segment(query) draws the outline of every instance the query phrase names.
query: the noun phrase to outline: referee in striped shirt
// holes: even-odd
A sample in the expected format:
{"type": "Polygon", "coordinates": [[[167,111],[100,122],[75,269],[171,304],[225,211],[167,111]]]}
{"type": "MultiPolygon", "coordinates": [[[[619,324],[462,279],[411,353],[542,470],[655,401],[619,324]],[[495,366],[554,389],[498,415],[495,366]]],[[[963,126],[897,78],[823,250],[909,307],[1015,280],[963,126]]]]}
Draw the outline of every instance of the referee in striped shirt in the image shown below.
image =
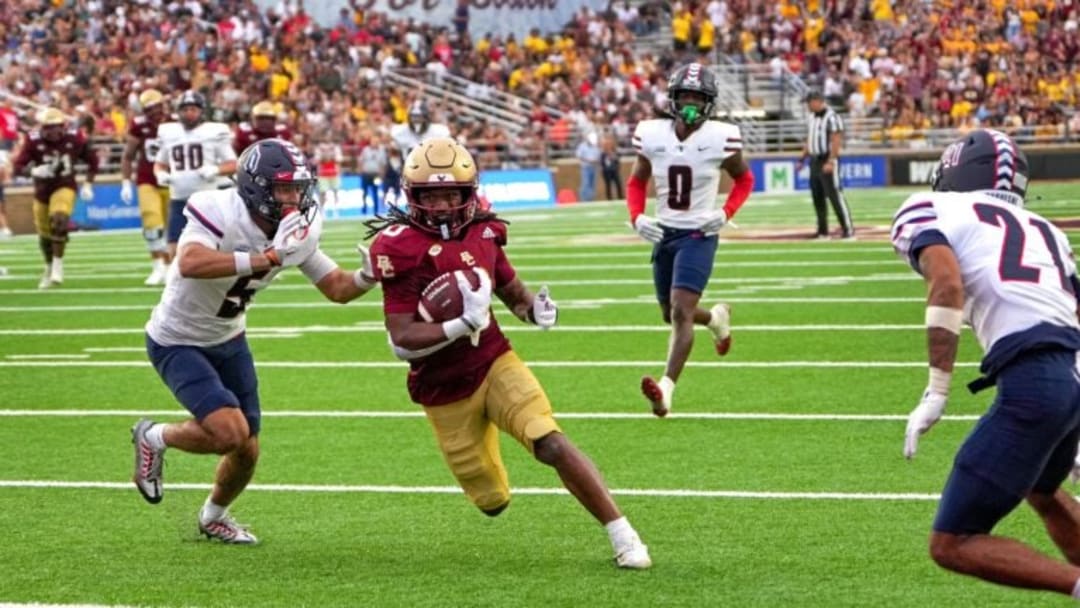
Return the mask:
{"type": "Polygon", "coordinates": [[[831,205],[841,225],[843,239],[854,240],[854,230],[848,206],[841,187],[839,167],[844,128],[842,120],[826,103],[822,94],[817,91],[810,91],[805,99],[811,114],[808,121],[807,138],[796,170],[800,172],[806,160],[810,160],[810,187],[817,220],[817,239],[829,239],[827,200],[831,205]]]}

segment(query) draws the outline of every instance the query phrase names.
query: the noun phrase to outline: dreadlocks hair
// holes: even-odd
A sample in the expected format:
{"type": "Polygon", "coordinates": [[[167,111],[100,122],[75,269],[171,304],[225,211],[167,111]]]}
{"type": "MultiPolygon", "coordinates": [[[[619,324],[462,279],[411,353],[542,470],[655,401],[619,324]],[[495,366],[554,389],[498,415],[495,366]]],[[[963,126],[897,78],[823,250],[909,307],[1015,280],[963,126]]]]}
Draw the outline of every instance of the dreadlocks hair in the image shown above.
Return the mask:
{"type": "MultiPolygon", "coordinates": [[[[372,218],[361,222],[368,230],[362,238],[367,240],[375,236],[383,230],[393,225],[413,225],[414,223],[407,212],[396,206],[389,205],[386,215],[376,215],[372,218]]],[[[470,223],[489,221],[495,221],[508,225],[509,221],[497,216],[493,211],[477,211],[470,223]]]]}

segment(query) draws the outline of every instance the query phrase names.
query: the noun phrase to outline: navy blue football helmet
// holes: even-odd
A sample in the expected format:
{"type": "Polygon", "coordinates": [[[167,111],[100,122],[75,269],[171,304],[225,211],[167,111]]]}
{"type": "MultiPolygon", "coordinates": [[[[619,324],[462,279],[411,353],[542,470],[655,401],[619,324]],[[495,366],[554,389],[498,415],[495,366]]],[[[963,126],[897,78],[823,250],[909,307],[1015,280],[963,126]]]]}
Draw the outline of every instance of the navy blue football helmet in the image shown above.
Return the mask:
{"type": "Polygon", "coordinates": [[[1004,133],[990,129],[977,129],[967,134],[946,148],[931,177],[932,190],[943,192],[1001,191],[1019,195],[1021,202],[1026,195],[1029,171],[1026,155],[1018,148],[1014,140],[1004,133]]]}
{"type": "Polygon", "coordinates": [[[669,79],[667,92],[668,100],[668,111],[672,116],[688,125],[694,125],[711,117],[714,110],[718,89],[716,78],[712,71],[704,65],[699,63],[691,63],[678,68],[669,79]],[[701,95],[704,99],[703,104],[687,103],[679,99],[681,92],[692,92],[701,95]]]}
{"type": "Polygon", "coordinates": [[[177,107],[179,111],[179,118],[184,127],[189,130],[200,124],[203,120],[207,107],[207,102],[205,96],[195,90],[186,90],[180,97],[177,103],[177,107]],[[183,111],[188,107],[194,107],[198,108],[198,114],[183,111]]]}
{"type": "Polygon", "coordinates": [[[425,101],[421,100],[416,100],[410,107],[408,111],[407,118],[408,124],[412,131],[418,135],[422,135],[427,129],[430,123],[430,112],[425,101]]]}
{"type": "Polygon", "coordinates": [[[318,209],[316,195],[317,181],[312,174],[303,153],[292,143],[281,139],[271,138],[256,142],[243,151],[237,162],[237,190],[252,216],[260,217],[275,226],[281,220],[286,204],[274,198],[274,185],[291,184],[300,189],[300,196],[296,208],[306,216],[318,209]]]}

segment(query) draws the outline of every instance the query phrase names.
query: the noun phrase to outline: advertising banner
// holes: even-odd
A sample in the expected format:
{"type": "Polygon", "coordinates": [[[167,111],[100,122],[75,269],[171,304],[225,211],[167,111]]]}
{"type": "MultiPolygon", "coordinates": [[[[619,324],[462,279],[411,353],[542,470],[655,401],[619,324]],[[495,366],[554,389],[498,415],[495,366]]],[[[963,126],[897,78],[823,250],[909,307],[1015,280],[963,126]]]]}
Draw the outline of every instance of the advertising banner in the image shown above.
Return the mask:
{"type": "MultiPolygon", "coordinates": [[[[809,190],[809,162],[800,171],[796,172],[797,158],[787,158],[765,159],[750,159],[750,165],[755,177],[755,191],[764,192],[789,192],[809,190]]],[[[844,188],[878,187],[887,185],[887,174],[888,164],[883,156],[851,156],[840,158],[840,173],[841,183],[844,188]]]]}

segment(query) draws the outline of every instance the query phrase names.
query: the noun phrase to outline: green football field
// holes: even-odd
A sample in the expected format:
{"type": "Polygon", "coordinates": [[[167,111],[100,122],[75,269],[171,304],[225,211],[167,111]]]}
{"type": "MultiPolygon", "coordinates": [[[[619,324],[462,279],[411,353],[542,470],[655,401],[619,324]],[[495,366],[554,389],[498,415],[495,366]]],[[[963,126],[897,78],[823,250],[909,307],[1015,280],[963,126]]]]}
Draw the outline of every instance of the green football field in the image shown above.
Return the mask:
{"type": "MultiPolygon", "coordinates": [[[[505,437],[502,448],[516,497],[504,515],[491,520],[469,505],[444,465],[426,422],[404,390],[405,366],[392,357],[382,326],[379,292],[344,306],[328,303],[295,269],[258,296],[248,318],[248,337],[259,368],[264,412],[261,459],[253,484],[232,509],[263,541],[256,547],[226,546],[199,538],[195,519],[213,475],[216,458],[168,452],[163,503],[147,505],[130,482],[132,459],[129,428],[140,416],[179,421],[183,413],[145,359],[142,328],[161,290],[141,286],[150,266],[139,233],[75,234],[68,248],[65,285],[45,292],[35,289],[42,265],[34,237],[0,242],[0,415],[0,602],[168,606],[960,606],[1071,605],[1067,598],[1009,590],[944,572],[931,563],[925,542],[953,453],[993,396],[990,390],[974,398],[962,386],[976,376],[980,349],[965,330],[948,416],[923,439],[914,462],[901,457],[905,419],[926,385],[924,285],[883,238],[891,216],[908,190],[848,191],[859,241],[810,241],[814,216],[807,197],[754,195],[724,234],[704,303],[726,300],[732,307],[735,343],[729,356],[717,359],[704,329],[678,386],[672,417],[656,420],[638,390],[641,375],[662,373],[668,335],[652,294],[649,248],[627,228],[622,203],[600,203],[510,214],[510,258],[529,287],[548,285],[561,310],[558,328],[545,333],[497,309],[496,316],[515,347],[545,385],[563,429],[599,466],[620,505],[650,547],[655,566],[644,573],[616,570],[605,533],[561,487],[555,474],[505,437]]],[[[1080,217],[1080,185],[1034,183],[1030,208],[1057,219],[1080,217]]],[[[329,223],[322,248],[345,267],[353,268],[360,223],[329,223]]],[[[999,528],[1055,552],[1036,518],[1024,507],[999,528]]]]}

